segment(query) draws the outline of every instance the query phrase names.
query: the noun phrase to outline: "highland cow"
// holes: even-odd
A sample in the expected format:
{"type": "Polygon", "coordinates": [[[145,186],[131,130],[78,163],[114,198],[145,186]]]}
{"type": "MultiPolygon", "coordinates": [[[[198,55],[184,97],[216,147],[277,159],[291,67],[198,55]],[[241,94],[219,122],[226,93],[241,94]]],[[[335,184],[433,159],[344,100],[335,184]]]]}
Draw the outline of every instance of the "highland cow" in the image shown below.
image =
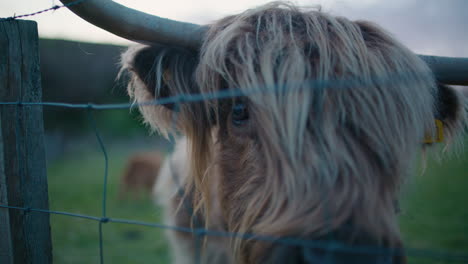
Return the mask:
{"type": "Polygon", "coordinates": [[[237,234],[230,237],[206,235],[201,243],[195,234],[168,230],[176,263],[195,263],[198,248],[204,263],[406,263],[396,215],[396,202],[401,184],[408,175],[418,153],[439,134],[442,123],[445,141],[452,141],[463,128],[465,115],[460,95],[451,88],[442,84],[468,84],[465,59],[418,57],[377,25],[364,21],[352,21],[312,9],[302,9],[290,4],[272,3],[224,18],[204,27],[178,22],[162,20],[106,2],[90,1],[95,6],[75,5],[72,10],[93,23],[126,38],[156,44],[131,48],[122,57],[123,71],[130,72],[129,95],[139,104],[167,98],[187,98],[191,95],[203,95],[205,100],[171,102],[161,105],[139,105],[146,123],[165,135],[181,133],[174,154],[164,162],[156,189],[159,202],[166,208],[167,224],[190,228],[202,228],[237,234]],[[372,253],[349,249],[354,247],[386,249],[372,253]],[[323,243],[284,243],[290,239],[323,243]],[[117,9],[121,14],[111,16],[117,9]],[[92,15],[103,12],[99,18],[92,15]],[[240,234],[257,235],[244,237],[240,234]]]}
{"type": "Polygon", "coordinates": [[[122,199],[130,197],[136,198],[137,197],[141,197],[141,194],[147,194],[151,192],[156,181],[161,166],[163,161],[163,154],[156,152],[138,153],[133,155],[128,159],[127,164],[121,177],[119,191],[119,199],[122,199]]]}

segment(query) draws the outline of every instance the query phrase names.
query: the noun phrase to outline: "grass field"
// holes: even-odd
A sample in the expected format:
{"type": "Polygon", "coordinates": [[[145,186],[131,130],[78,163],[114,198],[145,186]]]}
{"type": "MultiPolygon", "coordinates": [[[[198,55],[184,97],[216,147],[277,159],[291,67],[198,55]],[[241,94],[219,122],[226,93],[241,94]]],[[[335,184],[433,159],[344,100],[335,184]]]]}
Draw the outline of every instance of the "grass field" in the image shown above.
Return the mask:
{"type": "MultiPolygon", "coordinates": [[[[98,152],[90,152],[70,156],[55,162],[48,167],[50,209],[102,217],[102,202],[104,166],[104,159],[102,154],[98,152]]],[[[169,263],[168,249],[162,230],[156,228],[114,223],[105,223],[103,227],[103,238],[104,258],[106,263],[169,263]]],[[[58,215],[51,215],[51,221],[53,241],[54,263],[99,263],[99,243],[98,222],[90,220],[58,215]]],[[[160,222],[161,216],[161,211],[155,207],[148,194],[145,198],[122,200],[117,199],[118,183],[120,176],[125,164],[128,153],[115,153],[109,152],[109,163],[107,199],[107,217],[150,222],[160,222]]]]}
{"type": "MultiPolygon", "coordinates": [[[[402,232],[408,247],[456,253],[468,254],[468,150],[455,158],[447,159],[440,163],[429,160],[425,174],[414,176],[403,193],[401,223],[402,232]]],[[[95,150],[66,156],[48,165],[50,209],[96,216],[102,216],[102,201],[104,166],[103,154],[95,150]]],[[[169,263],[168,247],[162,230],[156,228],[114,223],[107,223],[103,225],[105,263],[169,263]]],[[[66,216],[52,215],[51,220],[53,240],[54,263],[99,263],[98,222],[66,216]]],[[[117,194],[119,178],[129,153],[109,150],[109,159],[107,217],[153,222],[161,222],[161,210],[154,207],[149,197],[137,200],[117,200],[117,194]]],[[[410,258],[410,263],[450,263],[442,260],[429,261],[423,258],[410,258]]],[[[465,149],[468,144],[467,139],[465,149]]]]}
{"type": "MultiPolygon", "coordinates": [[[[442,251],[468,255],[468,140],[464,142],[464,152],[438,162],[429,158],[426,170],[423,174],[419,173],[413,177],[403,194],[402,207],[402,214],[400,220],[400,224],[406,245],[412,248],[442,251]]],[[[410,263],[450,263],[442,260],[436,261],[420,258],[412,258],[410,263]]]]}

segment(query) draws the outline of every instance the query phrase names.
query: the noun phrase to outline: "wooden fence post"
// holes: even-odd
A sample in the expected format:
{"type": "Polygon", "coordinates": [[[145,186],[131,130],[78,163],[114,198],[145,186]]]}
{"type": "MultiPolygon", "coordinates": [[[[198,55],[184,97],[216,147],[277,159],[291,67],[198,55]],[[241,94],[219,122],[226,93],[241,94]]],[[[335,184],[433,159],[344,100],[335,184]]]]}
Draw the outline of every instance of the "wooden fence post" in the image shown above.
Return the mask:
{"type": "MultiPolygon", "coordinates": [[[[42,106],[36,105],[24,105],[19,104],[0,105],[0,205],[36,209],[48,210],[48,199],[42,106]]],[[[32,21],[25,21],[13,20],[11,21],[0,21],[0,102],[40,102],[42,98],[39,64],[37,24],[32,21]]],[[[52,250],[49,217],[48,213],[26,210],[0,208],[0,263],[14,264],[21,263],[52,263],[52,250]]]]}

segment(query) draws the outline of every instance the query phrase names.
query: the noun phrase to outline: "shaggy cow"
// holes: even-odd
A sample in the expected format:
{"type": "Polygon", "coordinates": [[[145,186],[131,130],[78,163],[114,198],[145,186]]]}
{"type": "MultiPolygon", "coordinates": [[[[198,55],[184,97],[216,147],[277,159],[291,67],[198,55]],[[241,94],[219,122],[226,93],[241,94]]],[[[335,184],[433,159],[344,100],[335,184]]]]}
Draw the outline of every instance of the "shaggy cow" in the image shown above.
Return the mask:
{"type": "MultiPolygon", "coordinates": [[[[187,94],[203,94],[206,100],[193,102],[173,102],[162,105],[141,105],[140,109],[147,123],[164,134],[182,133],[174,153],[163,165],[156,192],[166,209],[166,221],[172,225],[209,229],[238,234],[230,237],[208,235],[197,247],[197,237],[189,233],[169,231],[176,263],[194,263],[199,245],[203,250],[202,261],[206,263],[405,263],[396,215],[396,203],[400,186],[426,141],[425,136],[433,137],[442,123],[445,138],[451,140],[463,125],[464,111],[458,94],[449,87],[437,84],[436,80],[449,83],[438,63],[431,59],[426,62],[403,46],[375,24],[363,21],[352,21],[315,10],[301,9],[290,4],[272,3],[225,18],[205,27],[169,22],[154,18],[154,23],[147,15],[105,2],[90,0],[70,8],[85,18],[102,27],[127,38],[160,43],[130,49],[123,57],[123,69],[130,72],[129,94],[139,103],[170,97],[189,98],[187,94]],[[371,252],[362,251],[362,247],[375,249],[371,252]],[[226,91],[232,92],[233,97],[227,98],[226,91]],[[97,5],[86,8],[85,3],[97,5]],[[124,13],[111,15],[116,10],[124,13]]],[[[468,84],[465,76],[452,77],[456,79],[452,83],[468,84]]]]}
{"type": "Polygon", "coordinates": [[[140,193],[150,192],[155,184],[161,166],[163,162],[163,154],[156,152],[150,152],[146,153],[138,153],[131,156],[128,161],[120,181],[119,198],[120,200],[129,196],[138,197],[140,193]]]}

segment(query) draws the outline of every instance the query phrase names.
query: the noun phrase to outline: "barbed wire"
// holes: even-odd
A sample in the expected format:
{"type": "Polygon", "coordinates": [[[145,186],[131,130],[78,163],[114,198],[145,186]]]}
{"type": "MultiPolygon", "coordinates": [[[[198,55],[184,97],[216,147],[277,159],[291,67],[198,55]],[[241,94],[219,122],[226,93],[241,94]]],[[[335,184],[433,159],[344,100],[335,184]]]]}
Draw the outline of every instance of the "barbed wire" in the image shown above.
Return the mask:
{"type": "Polygon", "coordinates": [[[41,10],[31,13],[9,16],[11,17],[0,18],[0,22],[7,21],[11,21],[20,18],[22,18],[34,16],[44,13],[57,10],[64,7],[68,7],[76,5],[88,0],[77,0],[67,4],[61,5],[53,5],[52,7],[41,10]]]}

